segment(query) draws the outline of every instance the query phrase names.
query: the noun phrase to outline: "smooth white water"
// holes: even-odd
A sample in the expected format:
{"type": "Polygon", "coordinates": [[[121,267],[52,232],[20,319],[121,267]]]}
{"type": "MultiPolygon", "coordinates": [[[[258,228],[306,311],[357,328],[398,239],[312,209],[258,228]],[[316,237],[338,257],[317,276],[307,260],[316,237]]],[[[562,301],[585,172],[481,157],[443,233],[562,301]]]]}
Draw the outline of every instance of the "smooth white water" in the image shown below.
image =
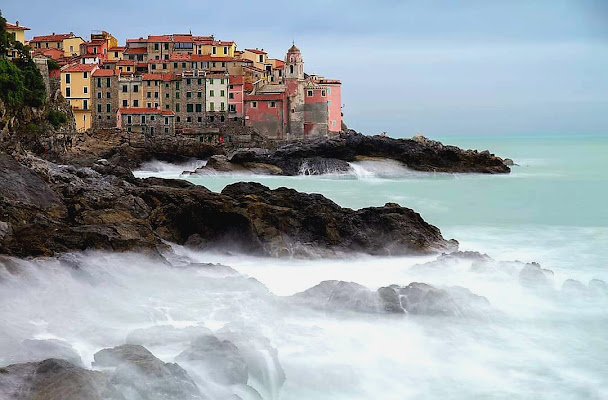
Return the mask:
{"type": "MultiPolygon", "coordinates": [[[[608,140],[600,138],[583,142],[548,138],[542,141],[528,140],[494,141],[486,147],[521,164],[508,176],[432,174],[413,172],[395,163],[354,162],[352,174],[320,176],[278,177],[222,174],[182,178],[217,191],[238,180],[255,180],[272,187],[287,186],[309,192],[320,192],[341,205],[355,208],[396,202],[420,212],[425,219],[440,227],[445,237],[459,239],[462,249],[482,251],[500,261],[536,261],[555,272],[552,290],[532,290],[521,285],[518,275],[521,264],[495,264],[480,271],[466,259],[433,267],[420,266],[436,257],[376,257],[357,255],[341,260],[301,260],[261,258],[235,254],[199,252],[175,245],[172,266],[134,254],[89,253],[73,255],[78,270],[58,260],[12,261],[18,265],[0,272],[0,366],[38,355],[24,352],[20,343],[26,338],[59,339],[71,344],[88,367],[96,350],[122,344],[134,330],[156,326],[171,326],[181,330],[201,325],[221,335],[238,335],[241,348],[256,349],[263,355],[263,372],[250,376],[249,384],[267,399],[608,399],[608,297],[583,295],[559,290],[566,279],[577,279],[586,284],[594,277],[608,282],[608,213],[605,203],[608,185],[608,172],[603,168],[608,140]],[[356,282],[373,289],[386,285],[425,282],[439,287],[459,285],[487,298],[492,308],[482,316],[464,318],[433,316],[326,313],[291,305],[283,298],[330,279],[356,282]],[[185,266],[189,261],[227,264],[245,276],[185,266]],[[270,359],[265,337],[276,350],[287,380],[281,388],[278,367],[270,359]]],[[[167,334],[166,339],[146,347],[164,361],[172,361],[189,343],[167,334]]],[[[136,175],[180,178],[181,171],[195,169],[201,162],[180,167],[154,162],[136,175]]],[[[226,387],[214,399],[243,389],[226,387]]],[[[204,376],[192,366],[183,366],[194,376],[204,376]]],[[[487,146],[473,142],[468,146],[482,149],[487,146]]]]}

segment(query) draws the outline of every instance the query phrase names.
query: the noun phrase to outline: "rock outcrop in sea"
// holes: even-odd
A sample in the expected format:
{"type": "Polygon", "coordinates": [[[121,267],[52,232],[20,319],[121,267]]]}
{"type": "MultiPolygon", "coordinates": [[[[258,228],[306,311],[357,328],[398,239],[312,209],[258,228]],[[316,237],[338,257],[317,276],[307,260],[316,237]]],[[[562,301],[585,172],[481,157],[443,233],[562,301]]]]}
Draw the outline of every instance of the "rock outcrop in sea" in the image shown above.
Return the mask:
{"type": "Polygon", "coordinates": [[[90,167],[56,164],[28,154],[17,159],[5,154],[0,154],[0,204],[3,214],[0,220],[0,253],[22,257],[56,254],[72,250],[104,249],[117,251],[166,248],[166,242],[189,245],[198,248],[216,248],[272,256],[329,256],[345,252],[391,255],[404,254],[417,254],[455,250],[458,242],[445,240],[438,228],[427,223],[413,210],[390,203],[382,207],[372,207],[355,210],[341,207],[321,195],[301,193],[287,188],[272,189],[256,183],[236,183],[217,193],[185,181],[153,178],[135,179],[130,171],[101,159],[90,167]]]}

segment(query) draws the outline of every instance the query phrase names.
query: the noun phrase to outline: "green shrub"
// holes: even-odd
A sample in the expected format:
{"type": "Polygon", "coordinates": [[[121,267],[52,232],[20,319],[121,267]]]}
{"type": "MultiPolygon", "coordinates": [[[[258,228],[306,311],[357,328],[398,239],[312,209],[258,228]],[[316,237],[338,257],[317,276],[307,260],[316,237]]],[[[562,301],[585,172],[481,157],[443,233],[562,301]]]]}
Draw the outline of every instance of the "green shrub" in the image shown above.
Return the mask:
{"type": "Polygon", "coordinates": [[[56,128],[63,124],[67,122],[67,118],[65,114],[59,111],[54,110],[50,110],[47,118],[50,123],[56,128]]]}
{"type": "Polygon", "coordinates": [[[9,109],[15,109],[22,106],[25,100],[25,89],[22,77],[22,73],[17,66],[7,59],[0,59],[0,97],[9,109]]]}
{"type": "Polygon", "coordinates": [[[59,70],[60,68],[60,66],[58,62],[52,59],[49,59],[47,62],[48,68],[50,71],[53,70],[59,70]]]}

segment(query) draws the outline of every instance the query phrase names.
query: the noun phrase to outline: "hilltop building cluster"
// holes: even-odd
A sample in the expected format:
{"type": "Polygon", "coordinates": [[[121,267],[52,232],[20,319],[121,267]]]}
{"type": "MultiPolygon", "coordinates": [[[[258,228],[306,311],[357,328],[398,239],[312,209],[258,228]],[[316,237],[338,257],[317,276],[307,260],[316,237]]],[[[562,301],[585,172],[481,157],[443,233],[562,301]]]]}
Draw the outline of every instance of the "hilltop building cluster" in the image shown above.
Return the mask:
{"type": "MultiPolygon", "coordinates": [[[[60,79],[61,92],[71,105],[79,131],[119,128],[129,132],[139,132],[149,136],[168,134],[199,135],[201,141],[232,141],[232,136],[221,138],[222,126],[245,126],[270,139],[294,139],[338,134],[342,126],[341,99],[341,81],[305,73],[302,52],[293,44],[282,59],[270,58],[265,50],[256,48],[238,49],[236,42],[219,40],[212,36],[196,36],[190,33],[155,35],[126,40],[125,46],[119,46],[117,39],[105,30],[92,33],[88,41],[70,32],[33,37],[28,43],[34,57],[51,59],[59,64],[60,69],[51,73],[60,79]]],[[[29,29],[16,25],[20,36],[29,29]]]]}

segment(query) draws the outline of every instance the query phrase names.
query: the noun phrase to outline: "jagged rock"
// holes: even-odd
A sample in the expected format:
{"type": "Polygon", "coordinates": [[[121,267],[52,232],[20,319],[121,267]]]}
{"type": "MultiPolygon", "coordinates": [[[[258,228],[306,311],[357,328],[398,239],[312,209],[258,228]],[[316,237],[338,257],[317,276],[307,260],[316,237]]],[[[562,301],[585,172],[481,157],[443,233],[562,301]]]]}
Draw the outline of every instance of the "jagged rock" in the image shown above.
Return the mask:
{"type": "Polygon", "coordinates": [[[20,345],[16,347],[15,352],[11,358],[20,361],[18,362],[38,361],[52,358],[64,360],[78,367],[84,367],[80,356],[69,343],[59,340],[53,339],[43,340],[25,339],[20,345]]]}
{"type": "Polygon", "coordinates": [[[154,178],[134,179],[118,167],[114,174],[110,165],[100,160],[98,169],[54,164],[29,155],[16,160],[6,155],[2,163],[11,174],[27,176],[27,183],[14,194],[8,182],[0,191],[0,204],[6,204],[4,222],[10,225],[10,233],[0,243],[0,253],[21,256],[51,255],[72,250],[103,249],[118,251],[137,249],[166,249],[165,241],[202,248],[215,248],[275,256],[335,255],[342,251],[392,255],[456,250],[458,242],[444,240],[438,228],[427,223],[413,210],[389,203],[382,207],[373,207],[356,210],[341,207],[321,195],[307,194],[284,188],[273,190],[256,183],[239,183],[228,186],[219,194],[185,181],[154,178]],[[15,200],[20,192],[28,202],[15,200]]]}
{"type": "Polygon", "coordinates": [[[521,285],[528,288],[537,289],[548,289],[553,287],[553,271],[546,269],[542,269],[539,264],[532,262],[525,265],[519,274],[519,280],[521,285]]]}
{"type": "Polygon", "coordinates": [[[101,367],[114,367],[115,369],[111,376],[111,382],[122,392],[135,393],[139,398],[153,400],[169,399],[182,400],[196,400],[204,398],[197,386],[186,371],[177,364],[171,363],[164,363],[142,346],[138,345],[124,345],[113,348],[101,350],[94,355],[95,365],[101,367]]]}
{"type": "Polygon", "coordinates": [[[64,360],[48,359],[44,361],[10,365],[0,369],[0,399],[23,400],[124,400],[123,396],[115,390],[107,375],[101,372],[83,369],[64,360]]]}
{"type": "Polygon", "coordinates": [[[507,166],[514,166],[515,164],[513,160],[509,158],[505,158],[504,160],[503,158],[503,163],[507,166]]]}
{"type": "Polygon", "coordinates": [[[297,175],[303,172],[302,166],[313,161],[318,167],[310,169],[313,171],[337,170],[348,170],[344,162],[355,161],[358,156],[376,157],[396,160],[413,169],[423,171],[446,172],[507,173],[511,171],[501,158],[495,156],[488,151],[463,150],[454,146],[443,145],[439,142],[420,137],[412,139],[395,139],[383,136],[366,136],[351,130],[342,133],[339,138],[321,138],[305,141],[289,142],[272,151],[264,149],[249,149],[237,150],[228,156],[228,161],[234,164],[242,165],[247,162],[255,162],[274,165],[280,168],[285,175],[297,175]]]}
{"type": "Polygon", "coordinates": [[[314,308],[331,311],[350,311],[374,313],[379,312],[382,308],[378,296],[369,289],[357,283],[332,280],[322,282],[317,285],[302,292],[294,294],[291,299],[294,303],[306,305],[314,308]]]}

